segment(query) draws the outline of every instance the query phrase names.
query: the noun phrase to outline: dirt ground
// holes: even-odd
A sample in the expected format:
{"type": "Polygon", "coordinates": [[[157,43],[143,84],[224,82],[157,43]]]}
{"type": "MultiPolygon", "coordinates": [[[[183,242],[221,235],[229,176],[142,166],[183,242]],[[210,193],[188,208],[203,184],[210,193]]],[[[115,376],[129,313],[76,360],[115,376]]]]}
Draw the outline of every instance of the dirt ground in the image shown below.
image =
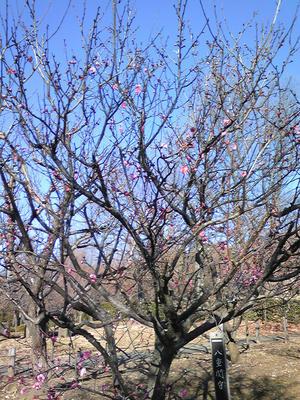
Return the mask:
{"type": "MultiPolygon", "coordinates": [[[[260,326],[261,342],[255,343],[255,326],[253,322],[249,326],[250,340],[248,350],[245,344],[239,344],[240,357],[236,364],[228,360],[231,400],[300,400],[300,325],[289,326],[290,337],[288,341],[284,340],[281,324],[269,323],[260,326]],[[273,336],[273,341],[263,341],[267,337],[273,336]]],[[[183,398],[187,400],[197,399],[202,400],[215,398],[212,376],[211,359],[207,338],[200,337],[189,345],[190,351],[181,352],[173,364],[170,374],[168,388],[168,399],[178,399],[183,398]]],[[[32,389],[32,379],[27,378],[30,366],[29,358],[30,350],[28,339],[12,339],[8,340],[0,339],[0,400],[16,400],[49,399],[46,392],[32,389]],[[10,347],[16,347],[16,360],[17,372],[14,378],[8,379],[6,370],[7,360],[6,356],[10,347]],[[23,371],[19,373],[17,368],[22,366],[23,371]],[[27,364],[29,369],[24,371],[27,364]],[[22,388],[25,393],[21,394],[22,388]]],[[[153,342],[150,330],[141,328],[138,324],[130,323],[129,330],[124,326],[117,326],[116,335],[119,339],[118,345],[127,352],[146,352],[150,350],[153,342]]],[[[107,398],[103,387],[106,380],[103,374],[101,383],[104,395],[93,395],[88,389],[99,389],[98,381],[94,379],[87,382],[82,381],[80,385],[71,391],[63,393],[59,396],[59,400],[97,400],[107,398]]],[[[70,344],[68,338],[59,338],[54,347],[49,343],[50,356],[57,359],[70,357],[70,344]]],[[[145,383],[141,375],[123,370],[125,375],[136,388],[136,399],[146,398],[143,392],[145,383]]],[[[83,338],[72,338],[72,349],[83,351],[92,350],[89,345],[83,338]]],[[[245,327],[241,326],[238,333],[238,338],[245,338],[245,327]]],[[[72,380],[72,376],[60,377],[64,382],[72,380]]],[[[106,379],[109,383],[109,371],[106,379]]],[[[129,363],[126,368],[130,369],[129,363]]]]}

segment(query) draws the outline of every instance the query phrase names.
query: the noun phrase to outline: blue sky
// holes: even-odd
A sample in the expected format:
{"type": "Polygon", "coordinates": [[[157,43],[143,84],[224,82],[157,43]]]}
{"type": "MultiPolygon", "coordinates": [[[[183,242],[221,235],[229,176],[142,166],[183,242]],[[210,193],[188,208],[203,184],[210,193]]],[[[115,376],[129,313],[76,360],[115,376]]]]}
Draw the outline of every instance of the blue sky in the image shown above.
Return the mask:
{"type": "MultiPolygon", "coordinates": [[[[202,0],[213,27],[215,27],[214,16],[214,3],[220,22],[226,18],[227,24],[231,31],[235,34],[239,32],[243,24],[250,20],[254,13],[257,12],[256,22],[271,23],[276,8],[277,0],[202,0]]],[[[133,2],[136,13],[135,25],[140,27],[137,33],[138,40],[148,41],[150,36],[154,34],[162,29],[164,37],[170,36],[170,41],[176,38],[176,18],[174,10],[174,0],[135,0],[133,2]]],[[[85,0],[71,0],[72,4],[61,30],[55,37],[55,45],[58,51],[61,46],[64,38],[69,43],[69,47],[76,48],[80,45],[78,33],[78,25],[74,16],[76,11],[80,16],[85,0]]],[[[70,0],[36,0],[36,9],[41,17],[51,4],[44,20],[44,24],[49,24],[50,32],[55,30],[60,19],[63,15],[70,0]]],[[[96,8],[99,4],[106,12],[106,16],[103,21],[103,25],[111,25],[111,8],[112,0],[86,0],[87,7],[86,14],[87,24],[92,23],[96,8]]],[[[186,17],[195,33],[203,27],[204,20],[199,0],[189,0],[186,17]]],[[[294,15],[299,0],[283,0],[278,21],[287,27],[294,15]]],[[[288,70],[288,74],[292,76],[296,81],[300,82],[299,74],[300,68],[300,57],[298,56],[288,70]]],[[[10,11],[16,13],[17,9],[21,10],[25,0],[8,0],[10,11]]],[[[248,45],[254,44],[254,24],[244,40],[248,45]]],[[[300,33],[300,24],[297,20],[294,32],[294,37],[300,33]]],[[[0,11],[3,17],[5,0],[1,0],[0,11]]],[[[128,0],[118,0],[121,4],[125,4],[128,0]]],[[[297,16],[300,17],[300,11],[297,16]]]]}
{"type": "MultiPolygon", "coordinates": [[[[82,15],[85,2],[86,4],[86,16],[85,21],[86,27],[90,28],[94,19],[96,8],[100,5],[105,15],[101,22],[104,29],[112,25],[112,0],[35,0],[38,18],[42,19],[40,31],[44,31],[47,24],[50,34],[56,32],[69,4],[69,8],[61,25],[51,42],[50,53],[55,53],[56,59],[66,61],[66,57],[64,53],[64,44],[66,43],[68,51],[68,58],[74,54],[79,55],[81,50],[81,40],[78,20],[82,15]]],[[[216,12],[219,21],[228,37],[228,29],[236,36],[245,24],[251,20],[256,12],[256,18],[240,41],[240,45],[244,46],[244,43],[251,48],[255,48],[255,28],[272,22],[277,5],[277,0],[202,0],[213,31],[217,31],[214,12],[216,12]]],[[[176,42],[177,30],[177,20],[174,8],[175,0],[131,0],[135,14],[134,26],[138,28],[136,32],[137,42],[150,43],[150,38],[160,31],[164,40],[168,39],[169,46],[176,42]]],[[[300,12],[297,6],[300,0],[282,0],[277,24],[288,28],[297,10],[297,19],[293,33],[293,40],[300,34],[300,12]]],[[[193,32],[196,36],[203,28],[205,21],[200,4],[200,0],[189,0],[186,12],[186,20],[191,27],[193,32]]],[[[300,52],[298,52],[291,63],[287,66],[284,76],[284,81],[291,79],[293,88],[300,93],[300,52]]],[[[24,9],[25,0],[7,0],[10,15],[16,15],[24,9]]],[[[285,59],[288,52],[288,43],[286,43],[275,60],[278,65],[285,59]]],[[[205,43],[209,36],[204,35],[200,37],[203,44],[202,58],[208,52],[205,43]]],[[[5,6],[6,0],[0,0],[0,16],[5,19],[5,6]]],[[[126,4],[128,0],[116,0],[121,7],[126,4]]],[[[23,18],[30,24],[29,16],[24,13],[23,18]]],[[[105,36],[101,39],[105,42],[105,36]]]]}
{"type": "MultiPolygon", "coordinates": [[[[253,0],[249,1],[241,0],[203,0],[204,7],[211,17],[215,4],[219,16],[221,17],[223,12],[233,30],[238,30],[242,24],[251,18],[254,12],[258,12],[257,21],[271,22],[276,8],[277,1],[273,0],[253,0]]],[[[133,4],[137,14],[137,25],[141,26],[143,30],[148,32],[155,31],[163,27],[165,31],[171,29],[174,22],[174,0],[134,0],[133,4]]],[[[37,0],[37,11],[46,10],[50,2],[50,11],[48,15],[53,23],[62,15],[68,3],[68,0],[37,0]]],[[[285,24],[293,17],[298,1],[299,0],[283,0],[280,10],[279,20],[285,24]]],[[[199,0],[189,0],[187,11],[187,17],[195,25],[203,19],[199,0]]],[[[93,12],[99,4],[103,10],[110,11],[112,0],[87,0],[87,15],[92,17],[93,12]]],[[[74,9],[81,11],[85,0],[72,0],[72,4],[70,13],[74,15],[74,9]]],[[[16,3],[20,10],[24,0],[10,0],[9,4],[11,8],[15,8],[16,3]]],[[[127,2],[124,0],[119,0],[121,4],[127,2]]]]}
{"type": "MultiPolygon", "coordinates": [[[[162,30],[164,37],[170,36],[170,42],[173,43],[176,39],[176,18],[173,6],[174,0],[135,0],[136,15],[135,26],[140,27],[137,33],[138,40],[146,41],[158,31],[162,30]]],[[[256,20],[258,24],[271,22],[276,8],[276,2],[272,0],[216,0],[216,11],[220,21],[226,20],[228,26],[233,33],[237,34],[245,23],[249,21],[256,10],[257,12],[256,20]]],[[[65,39],[69,48],[80,49],[80,37],[78,33],[78,25],[75,18],[76,10],[80,17],[84,0],[72,0],[72,4],[60,30],[55,36],[52,42],[52,51],[60,53],[65,39]]],[[[65,12],[68,0],[52,0],[48,11],[43,22],[44,27],[48,23],[50,33],[56,31],[58,25],[65,12]]],[[[86,0],[87,5],[86,16],[87,25],[92,24],[96,6],[100,3],[107,14],[103,21],[103,26],[110,26],[112,19],[111,4],[113,0],[86,0]]],[[[200,5],[199,0],[189,0],[186,18],[190,23],[196,35],[203,27],[204,20],[200,5]]],[[[278,22],[287,27],[294,15],[298,0],[283,0],[278,22]]],[[[287,76],[291,76],[298,85],[300,84],[300,56],[298,55],[288,69],[287,76]]],[[[213,30],[215,29],[213,0],[203,0],[207,14],[211,21],[213,30]]],[[[24,0],[8,0],[10,12],[15,13],[23,8],[24,0]]],[[[43,16],[47,9],[48,0],[36,0],[38,16],[43,16]]],[[[254,43],[254,24],[243,40],[251,47],[254,43]]],[[[4,17],[4,9],[5,0],[0,0],[0,14],[4,17]]],[[[295,37],[300,31],[299,20],[295,27],[295,37]]],[[[127,1],[121,0],[121,4],[127,1]]]]}
{"type": "MultiPolygon", "coordinates": [[[[227,25],[234,34],[238,33],[242,27],[243,23],[247,23],[253,16],[255,12],[257,13],[256,20],[258,24],[265,23],[271,23],[277,6],[277,1],[273,0],[202,0],[213,27],[215,28],[214,15],[214,4],[216,4],[216,11],[220,22],[226,19],[227,25]]],[[[148,42],[150,36],[155,34],[157,31],[162,30],[164,37],[170,36],[170,42],[176,39],[176,18],[174,10],[174,0],[134,0],[134,7],[136,14],[135,25],[140,27],[137,33],[137,38],[148,42]]],[[[57,46],[63,37],[71,43],[71,47],[77,47],[74,25],[77,23],[74,21],[75,9],[80,15],[84,2],[83,0],[72,0],[72,4],[61,31],[56,38],[57,46]]],[[[204,20],[199,0],[189,0],[186,17],[195,33],[203,27],[204,20]]],[[[92,22],[95,8],[100,4],[105,11],[107,15],[103,21],[103,24],[111,25],[111,7],[112,0],[87,0],[87,23],[92,22]]],[[[49,24],[50,28],[54,28],[57,24],[58,19],[62,16],[69,0],[52,0],[49,12],[45,20],[49,24]]],[[[295,15],[298,0],[283,0],[280,11],[278,22],[287,27],[295,15]]],[[[290,66],[287,71],[287,76],[292,76],[296,83],[300,83],[300,56],[298,56],[290,66]]],[[[254,44],[255,24],[253,24],[248,34],[243,39],[248,45],[254,44]]],[[[47,0],[37,0],[38,9],[42,6],[45,11],[47,0]]],[[[294,37],[300,33],[300,22],[297,20],[294,32],[294,37]]],[[[121,4],[127,2],[124,0],[120,0],[121,4]]],[[[300,13],[298,9],[298,16],[300,19],[300,13]]],[[[20,0],[16,1],[20,4],[20,0]]]]}

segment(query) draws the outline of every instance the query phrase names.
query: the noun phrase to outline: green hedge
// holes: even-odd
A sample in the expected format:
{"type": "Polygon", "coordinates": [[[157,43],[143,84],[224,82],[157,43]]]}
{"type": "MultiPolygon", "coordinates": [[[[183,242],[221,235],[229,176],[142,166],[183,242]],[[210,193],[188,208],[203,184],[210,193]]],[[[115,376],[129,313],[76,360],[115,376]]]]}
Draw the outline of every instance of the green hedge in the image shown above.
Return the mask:
{"type": "Polygon", "coordinates": [[[281,322],[283,317],[286,312],[287,321],[291,323],[300,323],[300,300],[292,300],[286,303],[282,300],[278,299],[273,299],[267,301],[259,306],[247,312],[246,315],[249,320],[262,320],[268,322],[281,322]]]}
{"type": "Polygon", "coordinates": [[[113,316],[113,317],[117,317],[118,312],[117,310],[111,303],[107,302],[102,302],[100,305],[102,309],[103,309],[113,316]]]}
{"type": "Polygon", "coordinates": [[[5,322],[9,322],[10,324],[11,325],[13,321],[13,313],[8,311],[6,312],[2,311],[0,314],[0,322],[5,323],[5,322]]]}
{"type": "MultiPolygon", "coordinates": [[[[101,308],[108,312],[110,314],[114,317],[118,316],[117,315],[117,311],[115,307],[111,304],[108,302],[101,302],[100,304],[101,308]]],[[[83,312],[82,315],[82,320],[86,320],[91,321],[93,320],[92,317],[87,314],[83,312]]]]}
{"type": "Polygon", "coordinates": [[[25,324],[22,324],[20,325],[15,328],[15,326],[10,326],[9,331],[10,329],[10,333],[20,333],[24,334],[25,324]]]}

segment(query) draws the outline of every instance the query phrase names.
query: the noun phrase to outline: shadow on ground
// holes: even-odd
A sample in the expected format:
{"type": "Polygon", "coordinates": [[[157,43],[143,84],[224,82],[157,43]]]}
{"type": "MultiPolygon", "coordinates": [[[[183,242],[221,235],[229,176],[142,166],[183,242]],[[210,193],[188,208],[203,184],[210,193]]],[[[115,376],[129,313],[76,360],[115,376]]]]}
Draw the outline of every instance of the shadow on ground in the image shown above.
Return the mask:
{"type": "MultiPolygon", "coordinates": [[[[231,400],[298,400],[297,396],[292,394],[293,383],[287,384],[278,381],[278,380],[265,376],[253,379],[243,374],[238,374],[238,375],[230,377],[230,382],[231,400]]],[[[215,400],[215,394],[212,376],[208,373],[205,373],[199,380],[196,392],[193,396],[185,396],[185,400],[215,400]]],[[[180,399],[180,397],[174,396],[173,398],[171,394],[168,400],[180,399]]]]}

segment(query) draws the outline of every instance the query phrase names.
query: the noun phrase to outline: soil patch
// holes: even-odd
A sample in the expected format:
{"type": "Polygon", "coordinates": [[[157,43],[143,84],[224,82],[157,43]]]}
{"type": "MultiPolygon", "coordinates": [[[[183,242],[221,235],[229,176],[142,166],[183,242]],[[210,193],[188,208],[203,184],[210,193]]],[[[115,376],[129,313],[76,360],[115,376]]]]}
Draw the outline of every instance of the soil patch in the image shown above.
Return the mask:
{"type": "MultiPolygon", "coordinates": [[[[246,349],[245,341],[239,346],[240,358],[237,363],[228,362],[232,400],[300,400],[300,327],[296,325],[289,326],[290,337],[288,341],[284,340],[281,324],[267,323],[260,326],[260,334],[266,337],[272,337],[272,341],[255,342],[255,323],[249,323],[250,347],[246,349]]],[[[53,347],[50,339],[48,344],[49,348],[50,359],[54,359],[52,367],[52,383],[57,385],[60,381],[62,385],[75,382],[79,385],[73,390],[59,394],[60,400],[97,400],[106,398],[106,391],[111,381],[111,374],[103,362],[101,356],[96,354],[84,338],[74,337],[71,344],[68,338],[59,338],[53,347]],[[74,354],[83,353],[90,350],[94,352],[92,358],[83,362],[82,367],[100,372],[96,379],[85,380],[85,376],[79,377],[77,371],[64,370],[64,365],[74,362],[74,354]],[[92,394],[93,389],[104,394],[92,394]]],[[[180,352],[171,369],[168,386],[168,399],[214,399],[214,389],[211,372],[211,358],[207,337],[200,337],[187,346],[193,350],[180,352]]],[[[0,400],[17,400],[47,399],[47,393],[43,389],[37,390],[32,388],[33,381],[29,356],[30,352],[30,341],[26,339],[12,339],[0,341],[0,400]],[[9,379],[6,374],[7,356],[9,347],[15,347],[17,356],[16,360],[17,372],[14,379],[9,379]]],[[[124,378],[131,383],[136,399],[144,399],[145,378],[136,369],[140,361],[136,355],[143,355],[145,364],[149,358],[153,343],[151,330],[129,321],[127,325],[120,325],[116,327],[116,335],[120,349],[120,355],[124,360],[123,370],[124,378]]],[[[239,339],[245,338],[245,326],[241,326],[237,335],[239,339]]]]}

